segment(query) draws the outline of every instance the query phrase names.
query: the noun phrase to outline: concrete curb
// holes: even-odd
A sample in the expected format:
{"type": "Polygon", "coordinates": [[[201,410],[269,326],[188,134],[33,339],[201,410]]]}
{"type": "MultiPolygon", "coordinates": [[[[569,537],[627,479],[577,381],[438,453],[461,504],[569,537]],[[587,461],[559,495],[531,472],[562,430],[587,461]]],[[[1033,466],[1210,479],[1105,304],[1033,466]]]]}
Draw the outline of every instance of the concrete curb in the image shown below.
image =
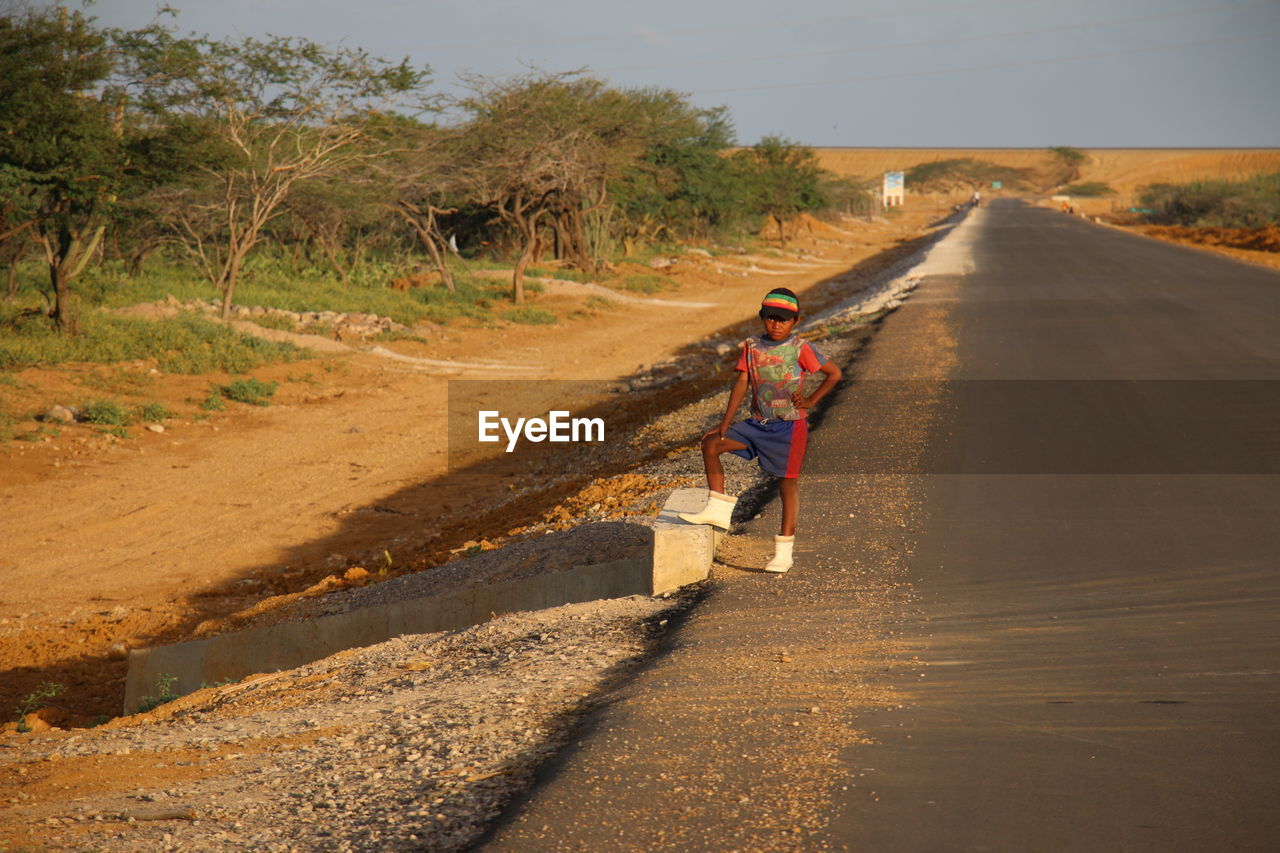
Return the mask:
{"type": "Polygon", "coordinates": [[[874,279],[839,303],[802,320],[800,330],[805,331],[829,324],[852,321],[860,317],[882,311],[892,311],[901,306],[903,302],[918,285],[924,273],[918,269],[927,265],[932,254],[958,231],[976,224],[978,214],[985,213],[984,209],[980,208],[976,211],[969,209],[960,214],[953,214],[954,221],[937,227],[926,244],[879,273],[874,279]]]}
{"type": "Polygon", "coordinates": [[[679,519],[675,513],[699,511],[708,497],[705,489],[678,489],[669,496],[657,519],[627,519],[651,532],[650,556],[618,560],[603,560],[529,578],[461,589],[435,596],[405,600],[299,622],[287,622],[204,639],[134,651],[130,654],[123,713],[136,713],[145,697],[159,694],[161,679],[174,679],[167,690],[175,696],[193,692],[205,685],[298,667],[346,649],[376,644],[403,635],[455,630],[484,622],[497,614],[540,609],[597,599],[659,594],[706,579],[721,532],[704,525],[691,525],[679,519]]]}

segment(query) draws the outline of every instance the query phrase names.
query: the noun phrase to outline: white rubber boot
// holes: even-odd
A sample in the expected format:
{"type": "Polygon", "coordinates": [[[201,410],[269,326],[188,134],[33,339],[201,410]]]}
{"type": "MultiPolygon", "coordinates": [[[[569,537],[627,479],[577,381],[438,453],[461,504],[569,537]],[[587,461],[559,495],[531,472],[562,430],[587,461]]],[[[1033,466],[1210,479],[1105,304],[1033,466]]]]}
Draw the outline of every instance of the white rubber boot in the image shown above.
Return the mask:
{"type": "Polygon", "coordinates": [[[709,524],[727,531],[731,525],[731,518],[737,499],[714,491],[709,491],[707,504],[702,510],[696,513],[677,513],[678,517],[691,524],[709,524]]]}
{"type": "Polygon", "coordinates": [[[764,567],[764,571],[775,573],[786,573],[792,566],[793,562],[792,555],[795,536],[775,535],[775,554],[771,561],[764,567]]]}

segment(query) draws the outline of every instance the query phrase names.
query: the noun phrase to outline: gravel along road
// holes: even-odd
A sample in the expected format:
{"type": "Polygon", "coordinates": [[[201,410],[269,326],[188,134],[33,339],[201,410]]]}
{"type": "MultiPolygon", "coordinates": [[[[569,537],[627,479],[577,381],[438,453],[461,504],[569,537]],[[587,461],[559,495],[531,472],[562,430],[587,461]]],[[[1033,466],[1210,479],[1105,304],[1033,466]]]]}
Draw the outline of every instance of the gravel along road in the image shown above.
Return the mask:
{"type": "MultiPolygon", "coordinates": [[[[0,740],[0,781],[7,807],[0,822],[0,844],[54,850],[459,850],[474,842],[580,728],[580,720],[651,657],[669,631],[706,592],[705,585],[670,596],[625,598],[502,616],[463,631],[404,637],[369,648],[351,650],[294,670],[211,687],[100,727],[0,740]]],[[[539,543],[546,533],[585,522],[653,512],[673,486],[701,483],[702,465],[694,440],[722,415],[727,389],[718,389],[650,421],[630,438],[635,450],[679,446],[636,468],[599,480],[509,540],[531,566],[570,556],[539,543]]],[[[357,607],[386,597],[424,595],[498,576],[503,566],[492,550],[429,572],[272,608],[269,619],[298,619],[357,607]]],[[[848,365],[863,350],[877,326],[850,310],[809,331],[829,357],[848,365]]],[[[771,497],[770,486],[752,463],[726,459],[729,488],[741,494],[738,521],[757,516],[771,497]]],[[[711,585],[743,573],[733,565],[758,558],[752,536],[731,543],[711,585]]],[[[876,308],[906,293],[881,288],[876,308]]]]}

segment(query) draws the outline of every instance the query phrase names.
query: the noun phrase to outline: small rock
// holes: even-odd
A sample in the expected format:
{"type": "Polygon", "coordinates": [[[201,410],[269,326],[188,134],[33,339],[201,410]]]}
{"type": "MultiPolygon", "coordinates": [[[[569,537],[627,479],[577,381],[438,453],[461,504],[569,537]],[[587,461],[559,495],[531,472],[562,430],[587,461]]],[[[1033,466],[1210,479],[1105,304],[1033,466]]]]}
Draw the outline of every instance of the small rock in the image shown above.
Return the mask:
{"type": "Polygon", "coordinates": [[[157,434],[165,432],[165,428],[163,425],[156,423],[146,425],[147,430],[157,434]]]}
{"type": "Polygon", "coordinates": [[[116,642],[111,645],[108,651],[109,658],[113,660],[123,660],[127,658],[129,653],[129,648],[124,642],[116,642]]]}
{"type": "Polygon", "coordinates": [[[27,732],[34,733],[45,732],[50,731],[53,727],[36,713],[29,713],[23,717],[21,728],[22,726],[27,732]]]}
{"type": "Polygon", "coordinates": [[[76,414],[68,407],[60,405],[55,405],[48,410],[40,419],[46,422],[55,422],[69,424],[76,422],[76,414]]]}

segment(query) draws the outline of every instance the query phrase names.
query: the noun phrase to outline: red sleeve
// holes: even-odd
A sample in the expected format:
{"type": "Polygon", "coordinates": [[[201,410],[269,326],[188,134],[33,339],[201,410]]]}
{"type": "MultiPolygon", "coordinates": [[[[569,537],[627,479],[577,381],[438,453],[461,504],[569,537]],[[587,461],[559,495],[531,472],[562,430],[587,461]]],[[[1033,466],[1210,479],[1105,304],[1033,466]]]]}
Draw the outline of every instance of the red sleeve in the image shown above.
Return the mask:
{"type": "Polygon", "coordinates": [[[801,348],[798,361],[801,368],[806,372],[813,373],[818,372],[827,359],[818,354],[809,342],[805,342],[801,348]]]}
{"type": "Polygon", "coordinates": [[[745,341],[741,346],[740,356],[735,367],[735,371],[748,372],[749,370],[747,351],[747,345],[745,341]]]}

